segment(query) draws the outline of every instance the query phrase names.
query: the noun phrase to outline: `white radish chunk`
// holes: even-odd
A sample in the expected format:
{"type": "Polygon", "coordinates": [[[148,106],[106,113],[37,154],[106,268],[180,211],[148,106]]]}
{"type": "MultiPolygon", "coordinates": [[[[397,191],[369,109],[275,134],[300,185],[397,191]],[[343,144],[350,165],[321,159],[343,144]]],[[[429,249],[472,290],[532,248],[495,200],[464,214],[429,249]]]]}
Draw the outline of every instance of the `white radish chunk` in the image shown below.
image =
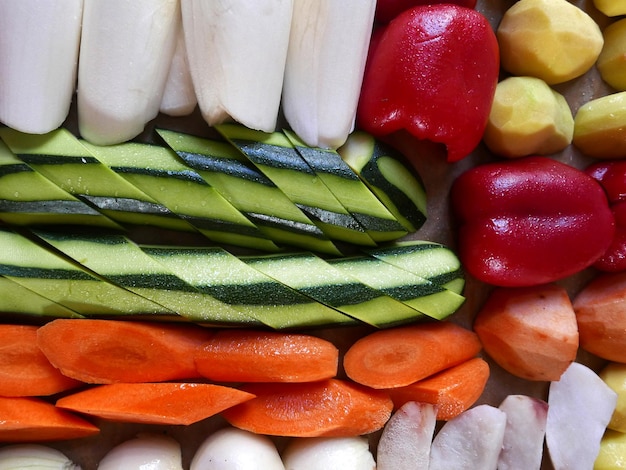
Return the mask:
{"type": "Polygon", "coordinates": [[[182,27],[182,19],[179,8],[177,23],[179,23],[177,37],[176,48],[171,63],[160,107],[160,112],[170,116],[185,116],[191,114],[197,105],[197,101],[191,77],[182,27]]]}
{"type": "Polygon", "coordinates": [[[444,424],[433,440],[430,462],[430,470],[447,470],[451,469],[460,470],[496,470],[499,456],[503,442],[506,423],[506,416],[504,412],[495,407],[488,405],[479,405],[466,411],[444,424]]]}
{"type": "Polygon", "coordinates": [[[502,450],[499,455],[498,470],[540,470],[542,461],[548,405],[544,400],[524,395],[509,395],[500,404],[499,409],[505,412],[507,419],[502,450]]]}
{"type": "Polygon", "coordinates": [[[98,465],[98,470],[182,470],[182,454],[180,444],[172,438],[159,435],[144,434],[129,440],[125,441],[111,449],[102,459],[98,465]]]}
{"type": "Polygon", "coordinates": [[[346,470],[375,470],[376,466],[373,456],[369,449],[368,439],[358,436],[354,437],[324,437],[298,438],[290,442],[283,452],[283,459],[285,470],[327,470],[331,469],[346,470]]]}
{"type": "Polygon", "coordinates": [[[292,0],[182,0],[183,27],[191,75],[200,110],[205,121],[211,126],[233,120],[255,130],[274,132],[277,123],[293,7],[292,0]]]}
{"type": "Polygon", "coordinates": [[[269,470],[284,470],[283,464],[275,444],[269,437],[236,428],[228,427],[214,432],[205,439],[194,455],[189,470],[254,470],[258,469],[269,470]]]}
{"type": "Polygon", "coordinates": [[[412,402],[407,402],[394,413],[383,429],[377,448],[377,470],[420,470],[429,468],[430,451],[436,423],[436,407],[431,404],[412,402]]]}
{"type": "Polygon", "coordinates": [[[178,0],[93,0],[85,3],[79,62],[77,104],[79,131],[82,137],[96,145],[111,145],[132,139],[143,131],[147,123],[158,115],[165,86],[176,44],[178,0]]]}
{"type": "Polygon", "coordinates": [[[372,0],[338,1],[334,0],[295,0],[293,18],[285,72],[282,105],[285,117],[292,130],[308,145],[326,148],[336,148],[343,144],[353,128],[372,29],[376,2],[372,0]]]}
{"type": "Polygon", "coordinates": [[[14,444],[0,448],[0,470],[46,469],[53,470],[79,470],[82,468],[75,464],[64,454],[58,450],[44,445],[36,444],[14,444]]]}
{"type": "Polygon", "coordinates": [[[83,5],[83,0],[1,0],[0,5],[0,123],[25,133],[44,134],[61,126],[68,115],[75,90],[83,5]]]}
{"type": "Polygon", "coordinates": [[[574,469],[591,469],[599,452],[601,440],[617,403],[617,395],[592,369],[578,362],[573,362],[559,380],[550,383],[548,399],[548,409],[546,427],[546,441],[549,454],[555,470],[574,469]]]}

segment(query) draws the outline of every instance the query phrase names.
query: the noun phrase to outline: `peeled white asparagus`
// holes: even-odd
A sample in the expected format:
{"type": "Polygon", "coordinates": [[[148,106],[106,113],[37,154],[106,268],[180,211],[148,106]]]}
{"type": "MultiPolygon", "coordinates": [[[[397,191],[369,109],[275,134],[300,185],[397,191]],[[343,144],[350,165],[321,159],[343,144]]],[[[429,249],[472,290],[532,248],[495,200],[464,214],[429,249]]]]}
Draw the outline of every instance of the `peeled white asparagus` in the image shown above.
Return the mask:
{"type": "Polygon", "coordinates": [[[292,14],[292,0],[181,0],[185,41],[191,74],[200,110],[206,122],[212,126],[232,119],[252,129],[268,132],[276,130],[292,14]]]}
{"type": "Polygon", "coordinates": [[[102,459],[98,465],[98,470],[182,470],[182,453],[180,444],[172,438],[160,435],[143,434],[132,439],[125,441],[111,449],[102,459]]]}
{"type": "Polygon", "coordinates": [[[322,437],[298,438],[291,441],[282,453],[285,470],[327,470],[331,469],[346,470],[374,470],[377,466],[370,451],[367,439],[363,437],[357,436],[355,437],[322,437]]]}
{"type": "Polygon", "coordinates": [[[178,0],[91,0],[85,3],[79,62],[77,104],[79,131],[83,138],[95,144],[104,145],[119,143],[132,139],[141,133],[149,121],[158,115],[163,93],[176,43],[178,0]]]}
{"type": "Polygon", "coordinates": [[[184,39],[184,33],[182,27],[182,17],[179,9],[177,22],[179,23],[177,35],[177,39],[175,51],[172,59],[167,79],[160,106],[160,112],[170,116],[186,116],[193,112],[197,104],[197,100],[192,82],[184,39]]]}
{"type": "Polygon", "coordinates": [[[285,470],[277,448],[269,437],[232,427],[227,427],[214,432],[206,438],[195,453],[190,466],[190,470],[285,470]]]}
{"type": "Polygon", "coordinates": [[[81,467],[75,464],[64,454],[59,450],[46,446],[38,444],[15,444],[0,448],[0,470],[46,469],[55,470],[80,470],[81,467]]]}
{"type": "Polygon", "coordinates": [[[61,126],[68,115],[75,89],[83,4],[83,0],[1,0],[0,5],[0,122],[19,131],[36,134],[46,133],[61,126]]]}
{"type": "Polygon", "coordinates": [[[282,105],[285,117],[292,130],[308,145],[330,148],[336,148],[343,144],[354,126],[357,106],[372,30],[376,0],[294,0],[294,10],[285,72],[282,105]]]}

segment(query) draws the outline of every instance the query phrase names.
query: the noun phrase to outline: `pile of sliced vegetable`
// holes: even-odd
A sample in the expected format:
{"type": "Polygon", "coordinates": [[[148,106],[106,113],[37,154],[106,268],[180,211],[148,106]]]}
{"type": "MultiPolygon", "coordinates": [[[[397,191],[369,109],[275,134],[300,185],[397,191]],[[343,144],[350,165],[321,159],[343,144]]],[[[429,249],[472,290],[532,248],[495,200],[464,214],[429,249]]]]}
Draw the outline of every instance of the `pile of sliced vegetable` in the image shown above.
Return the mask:
{"type": "Polygon", "coordinates": [[[105,2],[14,0],[0,4],[0,337],[0,468],[145,468],[201,469],[223,460],[227,468],[396,470],[413,469],[619,469],[626,459],[626,170],[626,5],[624,1],[371,0],[348,4],[331,0],[204,1],[200,0],[113,0],[105,2]]]}

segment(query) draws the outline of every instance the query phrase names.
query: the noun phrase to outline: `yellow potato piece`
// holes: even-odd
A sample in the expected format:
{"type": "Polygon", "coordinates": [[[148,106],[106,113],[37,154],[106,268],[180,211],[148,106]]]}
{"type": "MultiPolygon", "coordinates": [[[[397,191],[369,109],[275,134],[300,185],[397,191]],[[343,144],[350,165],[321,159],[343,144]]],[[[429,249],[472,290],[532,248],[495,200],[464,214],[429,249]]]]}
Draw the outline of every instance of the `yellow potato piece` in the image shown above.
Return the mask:
{"type": "Polygon", "coordinates": [[[574,129],[573,144],[587,156],[598,158],[626,158],[626,91],[622,91],[589,101],[578,109],[574,119],[574,129]]]}
{"type": "Polygon", "coordinates": [[[601,379],[613,390],[617,393],[618,397],[617,404],[610,422],[607,427],[610,429],[621,432],[626,432],[626,364],[611,362],[598,373],[601,379]]]}
{"type": "Polygon", "coordinates": [[[584,11],[566,0],[520,0],[506,11],[497,30],[497,35],[500,47],[502,67],[513,75],[532,76],[542,79],[550,85],[569,81],[584,74],[593,66],[601,51],[603,44],[602,32],[596,22],[584,11]]]}
{"type": "Polygon", "coordinates": [[[603,80],[612,87],[619,91],[626,91],[626,17],[611,24],[603,30],[604,40],[604,45],[597,61],[597,67],[603,80]]]}
{"type": "Polygon", "coordinates": [[[626,14],[626,0],[594,0],[594,5],[599,11],[608,16],[612,17],[626,14]]]}
{"type": "Polygon", "coordinates": [[[541,79],[533,77],[509,77],[498,83],[484,136],[484,142],[491,151],[505,157],[512,158],[530,155],[547,155],[563,150],[572,142],[574,127],[574,119],[566,99],[541,79]]]}
{"type": "Polygon", "coordinates": [[[594,470],[607,470],[626,469],[626,434],[617,431],[607,430],[601,441],[600,450],[593,467],[594,470]]]}

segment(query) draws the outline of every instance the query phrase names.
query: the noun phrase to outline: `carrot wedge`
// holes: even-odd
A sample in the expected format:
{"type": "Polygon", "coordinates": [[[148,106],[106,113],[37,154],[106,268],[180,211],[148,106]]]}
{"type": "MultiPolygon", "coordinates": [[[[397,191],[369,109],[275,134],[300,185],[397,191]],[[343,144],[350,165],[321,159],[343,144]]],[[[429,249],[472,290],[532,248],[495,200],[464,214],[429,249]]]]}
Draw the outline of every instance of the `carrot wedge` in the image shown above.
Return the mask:
{"type": "Polygon", "coordinates": [[[58,408],[52,404],[38,398],[28,397],[0,397],[0,442],[35,442],[65,440],[86,437],[99,433],[99,428],[93,424],[79,417],[58,408]]]}
{"type": "Polygon", "coordinates": [[[39,348],[37,344],[37,325],[0,324],[0,396],[10,397],[29,396],[47,396],[74,388],[82,384],[81,382],[67,377],[61,373],[53,366],[39,348]]]}
{"type": "Polygon", "coordinates": [[[194,359],[196,349],[209,339],[212,334],[210,330],[195,325],[136,321],[83,319],[74,320],[57,319],[39,328],[37,343],[50,362],[66,376],[88,383],[157,382],[161,381],[190,379],[198,377],[194,359]]]}
{"type": "Polygon", "coordinates": [[[117,422],[170,425],[188,425],[215,415],[228,408],[251,399],[255,395],[230,387],[212,384],[163,382],[164,383],[120,383],[100,385],[60,398],[56,403],[57,407],[117,422]]]}
{"type": "Polygon", "coordinates": [[[311,335],[266,331],[244,330],[223,330],[218,332],[197,351],[195,358],[197,370],[201,375],[214,381],[231,382],[304,382],[328,379],[337,375],[339,351],[331,342],[311,335]]]}
{"type": "Polygon", "coordinates": [[[347,376],[356,382],[373,388],[386,389],[405,386],[452,366],[459,364],[477,355],[483,346],[475,333],[451,322],[433,322],[412,325],[377,331],[357,340],[348,350],[344,356],[343,365],[347,376]]]}
{"type": "Polygon", "coordinates": [[[437,415],[437,420],[450,420],[473,405],[478,399],[484,390],[490,373],[489,364],[483,359],[478,357],[466,361],[460,364],[444,370],[434,375],[404,387],[389,389],[388,391],[397,409],[406,403],[411,401],[436,405],[437,415]]]}
{"type": "Polygon", "coordinates": [[[256,383],[248,384],[242,389],[257,396],[253,399],[224,411],[222,415],[232,426],[259,434],[290,437],[343,437],[367,434],[381,429],[390,417],[394,405],[386,392],[372,389],[340,379],[329,379],[310,383],[256,383]]]}

